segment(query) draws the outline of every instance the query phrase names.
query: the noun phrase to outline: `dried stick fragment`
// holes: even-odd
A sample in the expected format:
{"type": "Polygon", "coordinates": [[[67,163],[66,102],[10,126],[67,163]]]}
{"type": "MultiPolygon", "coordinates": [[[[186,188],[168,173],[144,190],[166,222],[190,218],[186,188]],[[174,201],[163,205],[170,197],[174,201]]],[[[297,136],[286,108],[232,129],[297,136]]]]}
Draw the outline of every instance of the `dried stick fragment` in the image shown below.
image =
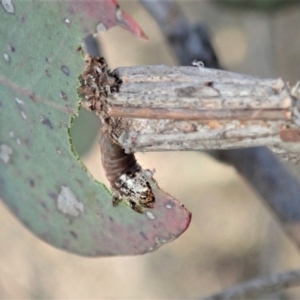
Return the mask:
{"type": "Polygon", "coordinates": [[[118,92],[107,98],[110,108],[107,113],[111,118],[121,118],[128,121],[123,131],[119,132],[117,141],[127,153],[142,151],[161,151],[217,149],[227,149],[260,146],[268,146],[280,153],[295,156],[300,152],[300,131],[297,124],[299,123],[295,88],[292,89],[280,79],[262,79],[230,72],[204,68],[190,67],[146,66],[142,67],[128,67],[118,68],[114,72],[122,82],[118,92]]]}
{"type": "Polygon", "coordinates": [[[218,300],[249,299],[253,299],[257,297],[268,293],[277,291],[286,288],[297,286],[300,284],[300,270],[295,270],[287,272],[275,274],[268,277],[260,278],[253,280],[247,282],[225,290],[220,293],[209,296],[201,299],[202,300],[218,300]]]}
{"type": "Polygon", "coordinates": [[[201,109],[255,109],[274,109],[289,108],[292,102],[290,90],[281,79],[261,79],[237,73],[199,67],[180,67],[159,65],[161,66],[125,67],[114,70],[122,80],[122,84],[119,93],[114,96],[114,106],[122,105],[126,105],[138,107],[151,107],[201,109]]]}

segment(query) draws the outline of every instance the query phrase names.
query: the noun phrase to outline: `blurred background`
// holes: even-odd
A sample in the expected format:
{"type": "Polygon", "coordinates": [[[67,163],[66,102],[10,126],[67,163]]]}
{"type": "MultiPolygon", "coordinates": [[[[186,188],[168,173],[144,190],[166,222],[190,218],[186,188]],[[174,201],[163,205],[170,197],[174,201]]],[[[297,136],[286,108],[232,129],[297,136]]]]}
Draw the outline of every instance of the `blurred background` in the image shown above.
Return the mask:
{"type": "MultiPolygon", "coordinates": [[[[162,189],[179,199],[194,214],[190,227],[180,238],[150,254],[134,257],[116,257],[93,259],[80,257],[60,251],[39,240],[29,232],[0,203],[0,257],[0,299],[25,298],[66,298],[158,299],[167,298],[192,298],[208,295],[245,280],[279,271],[300,268],[300,255],[293,243],[285,236],[274,217],[262,203],[259,198],[231,167],[217,162],[204,153],[194,152],[137,154],[138,160],[143,167],[156,169],[155,177],[162,189]]],[[[232,5],[221,5],[216,1],[193,1],[183,0],[178,2],[192,23],[201,22],[207,25],[220,63],[228,70],[264,77],[280,78],[294,83],[300,78],[300,5],[275,6],[269,7],[250,8],[232,5]]],[[[149,42],[142,42],[120,28],[113,28],[99,37],[104,56],[112,69],[121,66],[130,66],[152,64],[177,65],[175,56],[164,40],[156,23],[137,0],[120,1],[120,6],[137,21],[149,37],[149,42]]],[[[106,182],[101,165],[98,145],[100,122],[93,114],[82,109],[71,131],[76,150],[89,170],[97,180],[106,182]]],[[[300,299],[300,288],[292,288],[273,295],[268,295],[263,299],[300,299]]],[[[287,166],[297,173],[297,168],[291,164],[287,166]]]]}

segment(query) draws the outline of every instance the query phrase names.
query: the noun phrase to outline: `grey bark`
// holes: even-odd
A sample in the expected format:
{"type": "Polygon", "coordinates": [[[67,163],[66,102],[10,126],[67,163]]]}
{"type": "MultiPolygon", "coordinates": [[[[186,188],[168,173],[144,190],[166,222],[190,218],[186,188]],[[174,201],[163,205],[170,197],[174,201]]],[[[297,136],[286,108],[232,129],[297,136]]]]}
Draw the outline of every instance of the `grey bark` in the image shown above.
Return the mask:
{"type": "Polygon", "coordinates": [[[201,299],[202,300],[222,300],[245,299],[254,299],[259,296],[266,294],[270,292],[278,291],[282,289],[297,286],[300,284],[300,270],[295,270],[287,272],[275,274],[268,277],[260,278],[243,283],[225,290],[220,293],[209,296],[201,299]]]}
{"type": "Polygon", "coordinates": [[[204,150],[228,149],[261,146],[269,146],[278,153],[294,158],[298,158],[300,150],[300,135],[297,103],[299,85],[292,88],[280,79],[262,79],[235,73],[198,67],[143,66],[145,67],[126,67],[115,70],[122,82],[119,92],[112,95],[108,98],[110,109],[108,113],[110,117],[128,119],[127,125],[118,139],[119,144],[128,152],[153,151],[204,150]]]}

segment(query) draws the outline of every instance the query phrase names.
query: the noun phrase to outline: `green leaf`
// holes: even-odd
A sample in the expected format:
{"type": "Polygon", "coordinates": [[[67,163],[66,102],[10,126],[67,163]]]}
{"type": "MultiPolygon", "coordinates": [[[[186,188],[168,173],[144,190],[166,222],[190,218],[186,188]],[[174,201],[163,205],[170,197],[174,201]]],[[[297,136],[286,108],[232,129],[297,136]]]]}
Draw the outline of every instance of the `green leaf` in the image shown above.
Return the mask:
{"type": "MultiPolygon", "coordinates": [[[[3,0],[0,4],[0,37],[2,54],[0,58],[0,196],[12,212],[35,234],[53,246],[81,255],[92,256],[140,254],[151,251],[177,237],[188,227],[190,220],[190,213],[171,197],[160,190],[156,190],[156,197],[160,200],[154,209],[143,215],[137,214],[125,205],[113,208],[111,204],[111,196],[106,187],[94,181],[71,150],[69,131],[72,117],[77,113],[78,107],[76,88],[78,84],[77,79],[83,68],[83,60],[77,49],[88,30],[95,27],[100,20],[108,28],[114,24],[115,10],[100,9],[96,20],[78,12],[72,8],[71,1],[23,1],[3,0]]],[[[112,5],[113,1],[98,1],[98,5],[112,5]]]]}

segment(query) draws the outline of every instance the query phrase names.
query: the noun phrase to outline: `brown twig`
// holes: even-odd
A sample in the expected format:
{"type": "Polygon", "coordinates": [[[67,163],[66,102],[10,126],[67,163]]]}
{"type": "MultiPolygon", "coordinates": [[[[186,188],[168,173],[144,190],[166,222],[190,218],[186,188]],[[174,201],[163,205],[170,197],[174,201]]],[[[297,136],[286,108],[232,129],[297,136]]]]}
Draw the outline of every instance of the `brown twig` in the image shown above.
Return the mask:
{"type": "Polygon", "coordinates": [[[300,270],[296,270],[287,272],[275,274],[267,277],[260,278],[243,283],[225,290],[220,293],[209,296],[201,299],[202,300],[222,300],[245,299],[253,299],[256,297],[272,292],[278,291],[285,288],[291,288],[289,287],[299,286],[300,282],[300,270]]]}

